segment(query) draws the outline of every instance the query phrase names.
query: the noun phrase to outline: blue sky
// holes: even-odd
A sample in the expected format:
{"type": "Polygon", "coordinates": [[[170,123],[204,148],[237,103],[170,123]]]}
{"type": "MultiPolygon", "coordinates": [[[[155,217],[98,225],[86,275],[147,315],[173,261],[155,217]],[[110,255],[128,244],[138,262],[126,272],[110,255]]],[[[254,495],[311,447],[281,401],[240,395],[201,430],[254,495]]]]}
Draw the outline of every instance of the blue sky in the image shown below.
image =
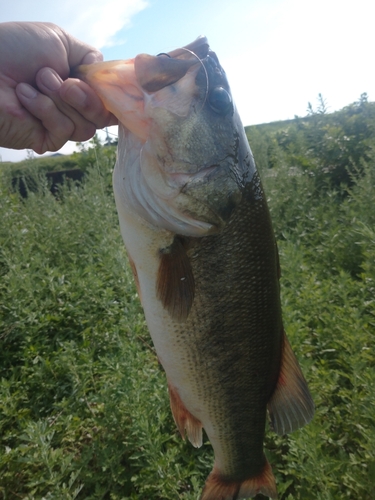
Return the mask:
{"type": "MultiPolygon", "coordinates": [[[[207,36],[212,49],[217,53],[221,63],[227,73],[232,92],[244,124],[248,125],[286,119],[305,115],[308,101],[315,105],[318,94],[322,94],[332,112],[358,99],[361,93],[367,92],[371,101],[375,99],[375,72],[373,68],[374,38],[373,24],[375,5],[372,0],[349,1],[345,0],[109,0],[66,0],[62,2],[14,0],[1,8],[0,21],[50,21],[58,24],[79,38],[100,48],[106,60],[130,58],[141,52],[155,54],[187,44],[203,33],[207,36]]],[[[26,157],[26,152],[17,152],[0,148],[2,161],[17,161],[26,157]]],[[[69,144],[62,152],[70,152],[75,144],[69,144]]]]}

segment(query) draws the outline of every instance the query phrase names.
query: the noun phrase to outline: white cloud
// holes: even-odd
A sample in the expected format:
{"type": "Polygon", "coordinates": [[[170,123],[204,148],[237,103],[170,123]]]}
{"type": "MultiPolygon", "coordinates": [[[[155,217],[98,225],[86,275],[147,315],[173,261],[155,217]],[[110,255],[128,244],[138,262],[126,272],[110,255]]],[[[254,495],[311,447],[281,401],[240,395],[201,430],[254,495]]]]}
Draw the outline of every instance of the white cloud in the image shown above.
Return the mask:
{"type": "Polygon", "coordinates": [[[114,44],[116,34],[125,27],[129,26],[133,16],[148,6],[147,0],[66,0],[55,2],[48,0],[40,0],[34,3],[30,10],[30,0],[15,0],[2,7],[1,21],[35,21],[54,22],[81,40],[100,48],[114,44]]]}
{"type": "Polygon", "coordinates": [[[147,1],[143,0],[108,0],[104,2],[101,0],[86,0],[80,3],[85,4],[85,8],[80,8],[72,20],[71,12],[75,12],[75,0],[69,0],[69,2],[64,2],[64,10],[71,14],[67,18],[64,24],[65,29],[82,40],[99,48],[114,45],[116,34],[125,27],[129,26],[131,22],[131,18],[140,11],[147,7],[147,1]]]}

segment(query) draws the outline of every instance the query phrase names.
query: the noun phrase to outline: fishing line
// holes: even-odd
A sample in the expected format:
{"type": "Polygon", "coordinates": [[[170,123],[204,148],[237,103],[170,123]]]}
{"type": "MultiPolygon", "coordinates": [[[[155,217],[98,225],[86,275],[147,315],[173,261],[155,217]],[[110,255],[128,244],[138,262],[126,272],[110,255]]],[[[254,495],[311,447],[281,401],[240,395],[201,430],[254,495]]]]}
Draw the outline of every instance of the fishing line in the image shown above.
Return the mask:
{"type": "Polygon", "coordinates": [[[197,58],[201,65],[204,71],[206,79],[206,90],[202,105],[198,112],[202,110],[205,103],[207,99],[209,90],[209,79],[208,74],[203,62],[199,57],[199,56],[192,51],[184,47],[183,47],[179,50],[184,50],[188,52],[194,56],[196,58],[197,58]]]}

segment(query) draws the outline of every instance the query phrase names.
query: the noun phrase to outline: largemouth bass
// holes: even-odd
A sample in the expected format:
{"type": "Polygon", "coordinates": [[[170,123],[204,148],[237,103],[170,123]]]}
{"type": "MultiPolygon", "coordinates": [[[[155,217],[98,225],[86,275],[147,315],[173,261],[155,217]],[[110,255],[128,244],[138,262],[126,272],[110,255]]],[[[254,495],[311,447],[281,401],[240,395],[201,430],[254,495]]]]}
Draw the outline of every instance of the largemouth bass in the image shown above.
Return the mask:
{"type": "Polygon", "coordinates": [[[280,434],[288,433],[308,423],[313,415],[314,407],[307,385],[284,332],[280,307],[278,253],[266,200],[244,129],[233,101],[225,73],[205,38],[201,37],[186,47],[156,56],[141,54],[130,60],[94,64],[79,68],[79,76],[95,89],[105,105],[120,120],[118,156],[113,179],[115,196],[121,230],[148,325],[159,359],[166,372],[172,412],[179,431],[197,447],[201,446],[203,427],[214,449],[215,461],[200,500],[230,500],[250,498],[260,493],[277,499],[275,479],[263,450],[267,408],[273,429],[280,434]]]}

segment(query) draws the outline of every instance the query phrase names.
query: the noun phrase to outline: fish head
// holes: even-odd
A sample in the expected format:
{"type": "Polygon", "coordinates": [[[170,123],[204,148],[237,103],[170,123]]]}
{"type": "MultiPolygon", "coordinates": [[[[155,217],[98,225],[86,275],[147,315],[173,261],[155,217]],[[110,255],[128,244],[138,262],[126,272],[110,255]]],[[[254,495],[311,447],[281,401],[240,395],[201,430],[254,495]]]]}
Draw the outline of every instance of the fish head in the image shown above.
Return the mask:
{"type": "Polygon", "coordinates": [[[225,225],[236,206],[240,203],[245,185],[250,181],[255,171],[255,167],[242,124],[235,106],[225,72],[221,66],[215,53],[211,50],[205,37],[201,37],[187,46],[155,56],[141,54],[130,60],[99,63],[78,67],[78,75],[95,89],[105,105],[118,119],[120,124],[118,154],[114,185],[117,203],[136,213],[152,225],[188,236],[202,236],[218,232],[225,225]]]}

